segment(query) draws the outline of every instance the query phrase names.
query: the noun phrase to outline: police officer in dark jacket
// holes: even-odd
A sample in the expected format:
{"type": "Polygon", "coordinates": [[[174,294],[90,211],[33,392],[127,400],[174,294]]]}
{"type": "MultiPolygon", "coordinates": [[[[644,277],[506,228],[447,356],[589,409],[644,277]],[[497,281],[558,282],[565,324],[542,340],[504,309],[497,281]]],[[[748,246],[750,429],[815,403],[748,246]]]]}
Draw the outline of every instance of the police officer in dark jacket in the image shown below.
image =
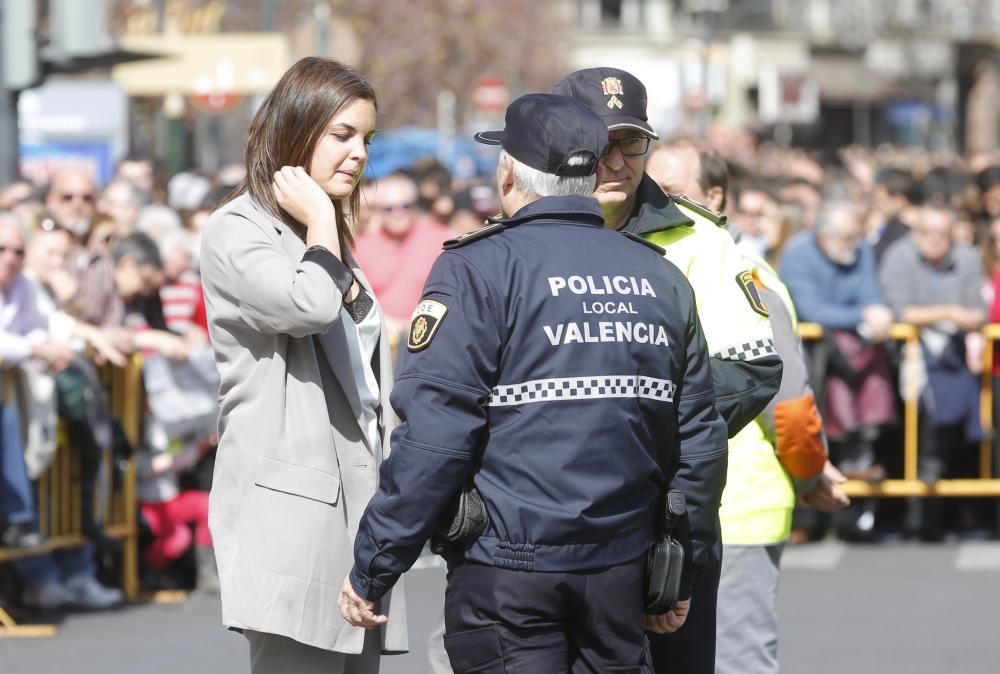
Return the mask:
{"type": "MultiPolygon", "coordinates": [[[[725,218],[683,196],[666,193],[643,171],[650,142],[659,138],[648,122],[646,88],[638,78],[618,68],[602,67],[575,71],[556,84],[552,92],[573,97],[588,105],[609,126],[610,148],[601,160],[602,178],[595,193],[605,217],[605,227],[637,234],[663,248],[665,256],[682,271],[692,286],[698,305],[698,315],[706,337],[719,412],[727,422],[730,438],[762,413],[780,386],[782,365],[774,345],[767,309],[754,286],[752,270],[724,227],[725,218]]],[[[715,670],[716,606],[722,551],[721,546],[712,550],[695,587],[690,614],[684,629],[668,635],[651,637],[652,656],[658,672],[677,674],[710,674],[715,670]]]]}
{"type": "Polygon", "coordinates": [[[476,140],[503,146],[497,177],[504,220],[450,243],[435,264],[414,315],[391,402],[401,421],[380,474],[380,485],[359,524],[354,568],[343,588],[340,609],[351,623],[370,627],[382,621],[375,603],[415,561],[446,507],[470,480],[485,503],[488,525],[449,556],[445,645],[455,672],[639,672],[643,662],[643,625],[664,631],[682,623],[682,614],[642,617],[644,555],[653,540],[653,514],[665,485],[687,492],[691,536],[680,596],[687,599],[698,567],[718,540],[716,511],[723,486],[726,461],[726,425],[717,412],[707,354],[691,288],[679,270],[661,259],[662,252],[639,238],[604,229],[600,208],[592,196],[598,162],[609,144],[606,124],[583,104],[568,97],[532,93],[510,104],[503,132],[481,133],[476,140]]]}

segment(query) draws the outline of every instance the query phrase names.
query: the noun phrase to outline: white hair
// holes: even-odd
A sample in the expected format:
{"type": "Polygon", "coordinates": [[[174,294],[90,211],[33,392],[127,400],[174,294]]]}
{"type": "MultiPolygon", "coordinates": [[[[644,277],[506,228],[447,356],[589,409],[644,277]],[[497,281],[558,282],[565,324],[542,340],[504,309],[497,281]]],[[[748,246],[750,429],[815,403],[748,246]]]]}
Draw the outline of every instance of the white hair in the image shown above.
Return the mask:
{"type": "Polygon", "coordinates": [[[844,199],[836,198],[824,200],[817,212],[814,222],[814,231],[820,234],[830,234],[835,228],[838,223],[845,219],[857,220],[859,212],[856,206],[852,203],[844,199]]]}
{"type": "Polygon", "coordinates": [[[161,254],[164,257],[179,253],[185,254],[193,258],[195,255],[195,241],[193,236],[188,230],[182,229],[176,229],[165,232],[158,243],[161,254]]]}
{"type": "Polygon", "coordinates": [[[371,184],[365,188],[373,191],[375,205],[379,203],[380,194],[379,196],[380,187],[385,187],[388,192],[390,186],[395,185],[405,190],[415,201],[419,196],[419,190],[415,180],[405,174],[397,173],[392,173],[371,184]]]}
{"type": "Polygon", "coordinates": [[[182,220],[175,210],[167,206],[152,203],[141,210],[135,226],[135,230],[146,234],[157,241],[161,240],[166,234],[183,228],[182,220]]]}
{"type": "MultiPolygon", "coordinates": [[[[539,197],[556,196],[591,196],[596,186],[596,173],[588,176],[567,177],[546,173],[540,170],[527,166],[509,155],[506,151],[501,151],[500,162],[510,161],[513,169],[515,189],[526,195],[534,195],[539,197]]],[[[584,152],[571,154],[567,161],[567,166],[582,166],[593,160],[591,154],[584,152]]]]}
{"type": "Polygon", "coordinates": [[[120,178],[115,178],[105,186],[102,192],[102,197],[115,188],[122,188],[128,191],[127,201],[130,205],[136,208],[141,208],[145,205],[145,201],[141,192],[135,185],[127,180],[120,178]]]}
{"type": "Polygon", "coordinates": [[[16,230],[21,237],[22,241],[26,241],[29,237],[30,230],[25,225],[22,219],[14,212],[0,210],[0,226],[8,226],[16,230]]]}

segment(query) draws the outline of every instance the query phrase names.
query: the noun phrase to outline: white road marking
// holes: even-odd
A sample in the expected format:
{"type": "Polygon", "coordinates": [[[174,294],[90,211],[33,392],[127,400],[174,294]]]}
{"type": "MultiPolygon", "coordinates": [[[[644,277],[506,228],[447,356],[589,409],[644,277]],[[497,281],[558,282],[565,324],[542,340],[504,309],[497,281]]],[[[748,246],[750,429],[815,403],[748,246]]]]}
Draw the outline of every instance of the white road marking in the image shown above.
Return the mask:
{"type": "Polygon", "coordinates": [[[956,558],[956,569],[962,571],[1000,571],[1000,543],[983,542],[975,543],[961,543],[956,558]]]}
{"type": "Polygon", "coordinates": [[[781,558],[781,568],[787,569],[827,571],[836,569],[845,555],[848,547],[845,543],[838,541],[825,541],[820,543],[796,545],[786,548],[781,558]]]}

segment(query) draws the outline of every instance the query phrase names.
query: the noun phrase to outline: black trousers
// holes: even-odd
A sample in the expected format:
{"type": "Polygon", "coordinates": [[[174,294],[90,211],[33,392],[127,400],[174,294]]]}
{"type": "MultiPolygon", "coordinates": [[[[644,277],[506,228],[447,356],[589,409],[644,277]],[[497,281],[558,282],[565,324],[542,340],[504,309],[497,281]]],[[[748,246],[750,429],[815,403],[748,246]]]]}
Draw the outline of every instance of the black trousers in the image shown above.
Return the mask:
{"type": "Polygon", "coordinates": [[[455,674],[577,674],[604,673],[641,674],[644,661],[644,634],[641,625],[643,569],[644,560],[640,558],[633,562],[597,571],[562,573],[523,572],[470,563],[455,565],[449,570],[445,609],[445,646],[455,674]]]}
{"type": "Polygon", "coordinates": [[[672,634],[662,634],[648,633],[654,671],[658,674],[715,674],[716,619],[718,588],[721,571],[721,554],[718,564],[714,563],[703,570],[693,590],[691,609],[684,626],[672,634]]]}

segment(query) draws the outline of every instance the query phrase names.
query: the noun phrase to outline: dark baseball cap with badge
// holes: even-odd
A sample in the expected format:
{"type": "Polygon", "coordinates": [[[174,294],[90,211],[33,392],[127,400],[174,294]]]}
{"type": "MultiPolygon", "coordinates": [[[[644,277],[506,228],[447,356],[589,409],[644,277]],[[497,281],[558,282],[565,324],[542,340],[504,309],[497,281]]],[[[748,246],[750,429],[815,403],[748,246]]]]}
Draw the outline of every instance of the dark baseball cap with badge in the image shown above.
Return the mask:
{"type": "Polygon", "coordinates": [[[507,106],[504,130],[481,132],[475,135],[475,140],[481,143],[501,146],[513,158],[534,169],[564,177],[580,177],[593,175],[609,145],[608,128],[604,121],[585,104],[573,98],[561,95],[536,93],[523,95],[507,106]],[[570,165],[570,157],[581,154],[587,159],[581,164],[570,165]]]}
{"type": "Polygon", "coordinates": [[[609,67],[600,67],[579,70],[568,75],[555,85],[552,93],[574,98],[584,103],[603,119],[609,131],[624,129],[637,129],[655,141],[659,137],[648,123],[647,114],[647,95],[645,87],[641,81],[626,71],[609,67]]]}

